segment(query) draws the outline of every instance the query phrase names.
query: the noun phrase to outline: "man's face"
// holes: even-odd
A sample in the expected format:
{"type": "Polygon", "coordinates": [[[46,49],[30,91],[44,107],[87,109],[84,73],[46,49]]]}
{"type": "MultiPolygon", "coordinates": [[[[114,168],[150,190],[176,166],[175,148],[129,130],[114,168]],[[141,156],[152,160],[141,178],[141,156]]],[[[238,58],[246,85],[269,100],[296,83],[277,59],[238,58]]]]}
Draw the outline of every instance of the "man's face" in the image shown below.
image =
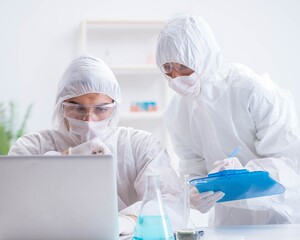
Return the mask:
{"type": "Polygon", "coordinates": [[[85,121],[101,121],[106,119],[111,116],[115,106],[115,104],[111,98],[106,95],[99,93],[92,93],[65,100],[63,103],[63,108],[64,116],[85,121]]]}
{"type": "Polygon", "coordinates": [[[165,75],[170,76],[168,77],[175,78],[181,76],[187,76],[191,75],[194,71],[191,69],[182,64],[171,62],[169,63],[167,63],[163,64],[161,68],[165,75]]]}

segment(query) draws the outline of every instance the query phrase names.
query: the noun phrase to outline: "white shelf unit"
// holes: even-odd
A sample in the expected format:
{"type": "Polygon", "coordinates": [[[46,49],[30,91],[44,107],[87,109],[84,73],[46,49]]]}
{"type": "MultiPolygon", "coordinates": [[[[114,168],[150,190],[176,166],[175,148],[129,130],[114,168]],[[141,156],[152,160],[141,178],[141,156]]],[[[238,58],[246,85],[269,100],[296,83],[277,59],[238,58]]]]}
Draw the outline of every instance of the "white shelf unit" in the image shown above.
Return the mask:
{"type": "Polygon", "coordinates": [[[81,31],[81,52],[85,52],[100,58],[105,61],[114,73],[120,85],[122,94],[122,101],[120,113],[120,121],[119,126],[126,126],[144,130],[152,133],[167,146],[168,140],[165,127],[163,123],[162,111],[166,106],[169,94],[168,90],[167,83],[162,74],[155,64],[155,48],[158,35],[163,26],[164,21],[120,21],[86,20],[82,22],[81,31]],[[134,102],[155,102],[157,106],[157,111],[153,112],[131,112],[131,104],[134,102]]]}

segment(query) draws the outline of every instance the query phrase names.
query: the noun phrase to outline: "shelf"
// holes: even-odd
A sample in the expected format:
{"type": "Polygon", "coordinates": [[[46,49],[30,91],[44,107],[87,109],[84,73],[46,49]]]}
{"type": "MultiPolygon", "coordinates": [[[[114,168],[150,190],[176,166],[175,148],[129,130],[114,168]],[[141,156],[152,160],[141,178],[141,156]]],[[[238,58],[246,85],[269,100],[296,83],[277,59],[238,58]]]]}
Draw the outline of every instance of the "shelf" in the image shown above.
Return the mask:
{"type": "Polygon", "coordinates": [[[134,112],[130,113],[127,113],[122,115],[122,112],[120,115],[120,121],[124,121],[141,120],[157,120],[163,117],[163,116],[162,112],[134,112]]]}
{"type": "Polygon", "coordinates": [[[82,27],[85,28],[92,28],[111,29],[111,28],[118,29],[135,29],[133,30],[139,29],[143,29],[149,31],[149,29],[151,29],[160,30],[162,27],[165,21],[154,21],[140,20],[142,21],[134,20],[136,21],[130,20],[121,20],[123,21],[115,20],[86,20],[82,22],[82,27]]]}
{"type": "Polygon", "coordinates": [[[161,71],[159,69],[156,65],[152,64],[136,65],[129,64],[131,65],[111,65],[109,66],[114,73],[117,74],[160,74],[162,75],[161,71]]]}
{"type": "Polygon", "coordinates": [[[81,32],[81,52],[88,52],[103,59],[109,66],[116,64],[124,64],[124,63],[133,65],[140,64],[150,64],[155,65],[155,60],[154,55],[157,38],[161,29],[162,29],[164,21],[151,21],[143,20],[139,21],[127,20],[122,21],[118,20],[87,20],[82,21],[81,32]]]}
{"type": "Polygon", "coordinates": [[[166,106],[168,94],[167,82],[164,77],[161,71],[157,66],[155,60],[155,54],[156,44],[159,33],[163,27],[165,21],[155,20],[88,20],[82,21],[81,30],[81,45],[80,52],[86,52],[103,60],[109,67],[115,75],[118,82],[119,82],[122,94],[122,103],[120,106],[120,117],[119,126],[130,127],[147,131],[153,133],[158,139],[167,144],[166,129],[163,123],[163,115],[162,111],[166,106]],[[153,112],[130,112],[135,103],[155,102],[157,111],[153,112]]]}

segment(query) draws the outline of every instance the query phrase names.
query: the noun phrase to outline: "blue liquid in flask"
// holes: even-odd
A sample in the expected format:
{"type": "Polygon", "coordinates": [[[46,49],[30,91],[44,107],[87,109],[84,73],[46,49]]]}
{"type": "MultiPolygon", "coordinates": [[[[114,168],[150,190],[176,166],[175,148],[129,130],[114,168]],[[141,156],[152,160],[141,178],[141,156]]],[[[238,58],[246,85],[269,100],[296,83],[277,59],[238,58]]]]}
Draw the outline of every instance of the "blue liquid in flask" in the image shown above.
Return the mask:
{"type": "Polygon", "coordinates": [[[135,240],[174,240],[174,237],[172,231],[170,222],[168,216],[146,216],[140,215],[137,220],[137,224],[134,235],[132,239],[135,240]]]}

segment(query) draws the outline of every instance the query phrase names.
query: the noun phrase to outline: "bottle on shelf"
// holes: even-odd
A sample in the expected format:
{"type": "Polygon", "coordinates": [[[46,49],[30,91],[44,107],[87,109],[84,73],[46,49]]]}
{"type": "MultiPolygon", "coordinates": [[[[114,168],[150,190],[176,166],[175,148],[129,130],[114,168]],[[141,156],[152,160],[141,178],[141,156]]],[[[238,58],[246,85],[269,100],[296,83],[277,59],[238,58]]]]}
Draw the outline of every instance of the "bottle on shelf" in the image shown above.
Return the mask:
{"type": "Polygon", "coordinates": [[[136,101],[138,102],[131,102],[130,109],[131,112],[156,112],[158,110],[157,105],[155,101],[146,101],[140,102],[136,101]]]}

